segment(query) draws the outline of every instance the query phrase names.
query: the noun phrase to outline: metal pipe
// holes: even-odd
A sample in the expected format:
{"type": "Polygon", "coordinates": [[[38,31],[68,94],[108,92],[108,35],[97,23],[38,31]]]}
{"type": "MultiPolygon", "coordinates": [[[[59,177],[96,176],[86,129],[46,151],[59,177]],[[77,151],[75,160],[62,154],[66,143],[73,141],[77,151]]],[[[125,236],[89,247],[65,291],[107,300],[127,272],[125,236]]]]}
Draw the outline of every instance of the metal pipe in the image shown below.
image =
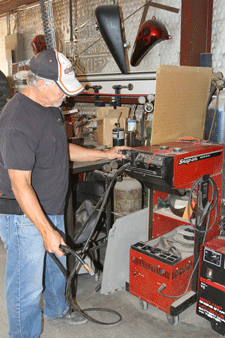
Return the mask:
{"type": "Polygon", "coordinates": [[[70,0],[69,3],[69,7],[70,21],[70,42],[73,42],[73,30],[72,15],[72,0],[70,0]]]}

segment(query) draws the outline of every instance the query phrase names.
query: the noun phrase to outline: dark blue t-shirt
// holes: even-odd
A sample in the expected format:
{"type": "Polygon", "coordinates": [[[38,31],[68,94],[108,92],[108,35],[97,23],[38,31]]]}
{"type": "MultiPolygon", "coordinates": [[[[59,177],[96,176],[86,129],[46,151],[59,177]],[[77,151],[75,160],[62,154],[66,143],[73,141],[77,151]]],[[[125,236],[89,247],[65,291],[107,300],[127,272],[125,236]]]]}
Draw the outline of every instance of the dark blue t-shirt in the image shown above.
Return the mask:
{"type": "Polygon", "coordinates": [[[54,107],[44,107],[30,99],[21,93],[17,93],[5,106],[0,116],[0,187],[1,197],[11,198],[15,198],[11,188],[11,183],[8,174],[8,169],[32,171],[32,185],[36,193],[42,207],[47,214],[60,214],[63,212],[68,186],[68,163],[67,140],[65,126],[62,120],[61,114],[59,109],[54,107]]]}

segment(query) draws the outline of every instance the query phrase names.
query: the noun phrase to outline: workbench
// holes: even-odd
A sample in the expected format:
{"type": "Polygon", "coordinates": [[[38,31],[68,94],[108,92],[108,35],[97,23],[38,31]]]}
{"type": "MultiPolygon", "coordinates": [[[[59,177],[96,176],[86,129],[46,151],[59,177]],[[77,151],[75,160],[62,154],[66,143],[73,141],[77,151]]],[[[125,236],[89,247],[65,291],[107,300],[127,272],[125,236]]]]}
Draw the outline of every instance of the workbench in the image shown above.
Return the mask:
{"type": "Polygon", "coordinates": [[[106,160],[99,160],[101,161],[97,161],[89,162],[90,161],[84,162],[72,162],[71,165],[71,171],[73,175],[77,174],[84,173],[96,170],[102,169],[102,167],[106,164],[110,163],[112,161],[106,160]]]}

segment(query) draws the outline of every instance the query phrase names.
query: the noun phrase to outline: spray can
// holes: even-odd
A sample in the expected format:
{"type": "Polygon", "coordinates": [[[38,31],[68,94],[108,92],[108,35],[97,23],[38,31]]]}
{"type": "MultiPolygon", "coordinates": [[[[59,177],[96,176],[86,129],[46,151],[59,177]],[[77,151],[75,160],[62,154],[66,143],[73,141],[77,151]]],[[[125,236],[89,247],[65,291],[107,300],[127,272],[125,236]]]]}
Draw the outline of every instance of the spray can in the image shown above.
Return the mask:
{"type": "Polygon", "coordinates": [[[121,112],[117,123],[115,123],[115,127],[112,132],[113,133],[112,138],[113,136],[113,147],[116,146],[120,146],[124,145],[124,130],[121,126],[120,128],[120,123],[119,123],[122,113],[123,112],[121,112]]]}
{"type": "Polygon", "coordinates": [[[113,135],[113,147],[116,146],[120,146],[124,145],[124,129],[118,124],[115,125],[117,126],[113,129],[112,133],[113,133],[112,137],[113,135]]]}

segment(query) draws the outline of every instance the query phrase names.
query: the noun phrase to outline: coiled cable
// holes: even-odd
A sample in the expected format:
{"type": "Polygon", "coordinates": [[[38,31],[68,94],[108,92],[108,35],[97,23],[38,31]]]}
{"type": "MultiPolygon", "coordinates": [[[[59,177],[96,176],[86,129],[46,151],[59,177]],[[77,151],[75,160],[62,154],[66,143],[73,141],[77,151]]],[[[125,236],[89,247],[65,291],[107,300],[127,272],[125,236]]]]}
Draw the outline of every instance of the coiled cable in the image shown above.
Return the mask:
{"type": "MultiPolygon", "coordinates": [[[[60,249],[66,254],[72,254],[76,259],[74,267],[69,276],[66,269],[55,255],[51,253],[49,253],[51,257],[60,269],[66,279],[66,297],[68,305],[70,310],[78,311],[82,316],[91,321],[97,324],[106,325],[113,325],[118,323],[122,320],[122,316],[117,312],[113,310],[105,308],[91,308],[81,309],[77,302],[73,299],[72,294],[72,289],[71,287],[73,278],[76,272],[79,263],[81,262],[82,265],[86,265],[82,258],[82,256],[86,251],[88,247],[90,241],[94,233],[102,213],[111,189],[116,179],[131,163],[127,163],[121,167],[117,170],[115,172],[107,189],[94,208],[82,228],[84,228],[93,214],[99,207],[100,203],[101,205],[97,215],[94,225],[91,232],[82,249],[79,255],[73,250],[67,246],[60,246],[60,249]],[[91,311],[97,311],[108,312],[113,314],[118,317],[118,320],[111,322],[103,322],[95,319],[86,313],[91,311]]],[[[92,274],[92,270],[88,272],[92,274]]],[[[61,233],[60,231],[61,236],[65,238],[61,233]]]]}

